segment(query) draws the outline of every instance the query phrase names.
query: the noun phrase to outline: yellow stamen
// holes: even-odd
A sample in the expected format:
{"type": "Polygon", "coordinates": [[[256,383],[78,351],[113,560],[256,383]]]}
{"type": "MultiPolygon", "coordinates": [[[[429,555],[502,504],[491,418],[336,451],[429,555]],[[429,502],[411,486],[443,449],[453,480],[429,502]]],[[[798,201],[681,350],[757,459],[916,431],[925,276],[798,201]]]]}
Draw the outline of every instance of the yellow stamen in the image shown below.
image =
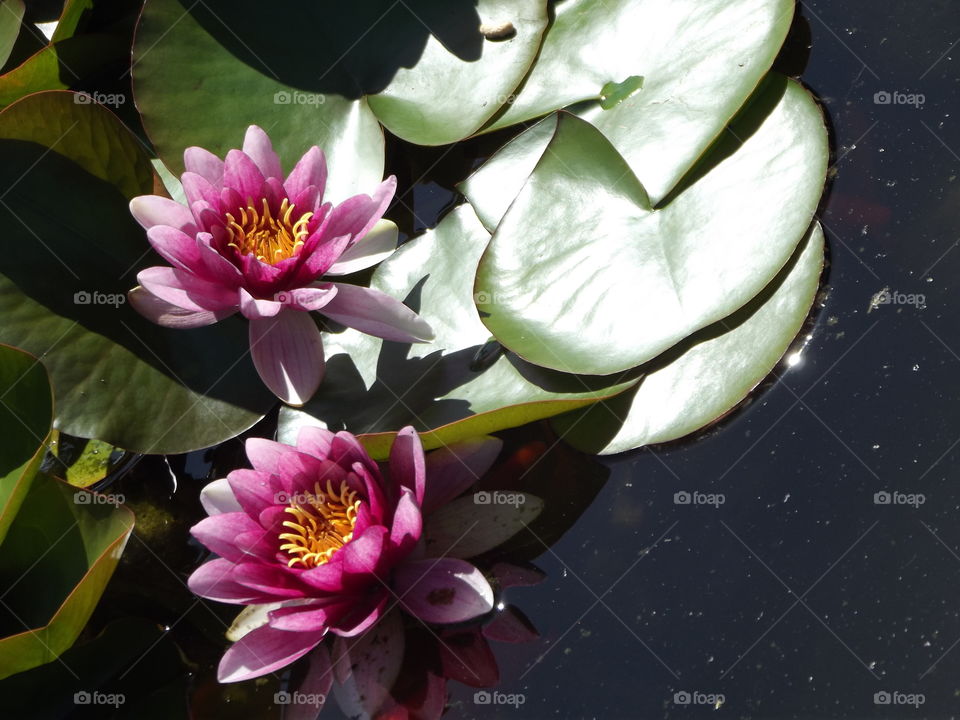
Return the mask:
{"type": "Polygon", "coordinates": [[[293,520],[283,521],[283,526],[293,531],[279,535],[279,539],[287,542],[279,547],[292,556],[288,563],[289,568],[298,564],[305,568],[314,568],[329,562],[333,554],[352,539],[360,503],[356,491],[350,490],[346,483],[341,483],[338,489],[334,489],[332,481],[328,479],[324,489],[319,482],[315,483],[313,494],[304,494],[291,497],[290,506],[284,509],[293,516],[293,520]]]}
{"type": "Polygon", "coordinates": [[[261,198],[262,210],[258,211],[252,198],[247,198],[247,206],[239,209],[239,220],[232,213],[226,213],[225,217],[228,236],[227,246],[235,248],[241,254],[252,254],[260,260],[272,265],[296,255],[308,235],[307,226],[313,214],[309,212],[303,214],[296,221],[292,222],[295,207],[286,197],[282,200],[277,219],[272,216],[267,199],[261,198]]]}

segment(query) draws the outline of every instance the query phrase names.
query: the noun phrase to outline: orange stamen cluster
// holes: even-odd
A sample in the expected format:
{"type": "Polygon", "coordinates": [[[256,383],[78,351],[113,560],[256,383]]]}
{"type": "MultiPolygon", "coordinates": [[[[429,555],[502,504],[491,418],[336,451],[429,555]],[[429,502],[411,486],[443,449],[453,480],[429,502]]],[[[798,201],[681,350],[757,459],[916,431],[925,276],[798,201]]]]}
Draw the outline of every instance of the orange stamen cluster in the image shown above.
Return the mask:
{"type": "Polygon", "coordinates": [[[293,222],[295,206],[286,198],[283,199],[277,218],[273,217],[266,197],[261,199],[262,209],[256,209],[253,198],[247,198],[247,207],[238,209],[239,218],[228,212],[225,216],[228,236],[228,246],[234,248],[241,254],[252,254],[260,260],[272,265],[296,255],[308,235],[307,225],[313,213],[305,213],[293,222]]]}
{"type": "Polygon", "coordinates": [[[332,481],[328,479],[325,490],[318,481],[314,487],[314,493],[291,497],[290,506],[284,510],[292,515],[294,519],[283,522],[283,526],[293,531],[278,535],[281,541],[287,542],[279,547],[292,556],[288,563],[289,568],[298,565],[309,569],[328,563],[333,554],[352,539],[360,503],[356,491],[350,490],[346,483],[341,483],[338,489],[334,489],[332,481]]]}

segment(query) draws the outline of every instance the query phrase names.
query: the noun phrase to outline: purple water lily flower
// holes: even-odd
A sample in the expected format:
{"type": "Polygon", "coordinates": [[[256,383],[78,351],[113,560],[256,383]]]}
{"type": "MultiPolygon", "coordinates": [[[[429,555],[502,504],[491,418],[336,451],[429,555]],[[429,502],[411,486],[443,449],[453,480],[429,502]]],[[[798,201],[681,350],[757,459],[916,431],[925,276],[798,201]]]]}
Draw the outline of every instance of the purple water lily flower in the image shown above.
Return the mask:
{"type": "Polygon", "coordinates": [[[250,351],[257,370],[267,387],[285,402],[300,406],[314,394],[324,375],[324,355],[320,333],[310,311],[319,311],[337,322],[381,338],[403,342],[432,341],[432,328],[408,307],[380,291],[350,284],[322,281],[322,277],[349,274],[381,261],[396,248],[396,226],[381,219],[395,192],[396,181],[393,175],[379,185],[372,195],[356,195],[335,206],[323,201],[327,175],[325,158],[318,146],[311,147],[284,180],[279,159],[266,133],[256,125],[248,127],[242,150],[230,150],[224,160],[199,147],[189,147],[184,154],[185,172],[181,179],[188,206],[160,196],[136,196],[129,205],[134,218],[146,229],[150,244],[171,266],[150,267],[137,274],[139,285],[130,292],[131,304],[149,320],[170,328],[193,328],[208,325],[240,312],[249,320],[250,351]]]}
{"type": "MultiPolygon", "coordinates": [[[[210,516],[191,528],[192,535],[220,557],[204,564],[189,577],[190,590],[203,597],[229,603],[256,605],[247,626],[224,655],[217,674],[222,683],[244,680],[275,671],[311,651],[330,633],[349,638],[369,630],[393,605],[429,624],[458,623],[485,614],[493,608],[493,591],[481,571],[461,557],[430,557],[424,535],[424,513],[433,513],[443,521],[437,536],[458,523],[463,533],[465,508],[458,514],[445,513],[449,502],[470,486],[495,457],[501,444],[493,438],[477,439],[425,456],[417,433],[409,427],[398,432],[384,473],[352,434],[309,427],[301,429],[296,447],[261,439],[248,439],[245,449],[254,469],[236,471],[206,487],[200,496],[210,516]]],[[[492,524],[487,536],[479,532],[471,553],[484,542],[502,542],[502,523],[492,524]]]]}

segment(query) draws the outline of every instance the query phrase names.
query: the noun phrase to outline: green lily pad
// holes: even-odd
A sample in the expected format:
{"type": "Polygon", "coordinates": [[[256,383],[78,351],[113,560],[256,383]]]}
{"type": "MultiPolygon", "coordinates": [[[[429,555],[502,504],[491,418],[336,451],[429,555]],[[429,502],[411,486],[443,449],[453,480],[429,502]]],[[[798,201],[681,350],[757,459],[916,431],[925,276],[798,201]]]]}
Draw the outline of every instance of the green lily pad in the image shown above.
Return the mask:
{"type": "MultiPolygon", "coordinates": [[[[100,69],[108,62],[129,51],[120,36],[106,34],[90,34],[72,37],[47,45],[16,68],[0,77],[0,107],[5,107],[30,93],[46,90],[61,90],[76,87],[81,77],[86,77],[100,69]]],[[[98,93],[94,96],[87,96],[82,99],[95,97],[102,102],[113,105],[123,104],[128,100],[122,93],[98,93]]]]}
{"type": "Polygon", "coordinates": [[[437,335],[434,343],[414,345],[383,341],[353,330],[324,335],[328,366],[322,392],[300,410],[282,407],[279,422],[281,440],[292,443],[303,424],[322,424],[337,430],[345,428],[355,433],[383,433],[363,439],[367,448],[377,459],[388,456],[394,430],[412,423],[421,433],[427,449],[526,423],[583,406],[626,389],[636,380],[634,376],[597,378],[568,375],[533,366],[510,353],[501,353],[476,315],[471,287],[476,264],[489,238],[470,206],[464,205],[452,210],[435,229],[427,232],[403,246],[376,269],[370,286],[403,300],[429,322],[437,335]]]}
{"type": "Polygon", "coordinates": [[[119,498],[94,495],[36,473],[49,436],[52,413],[50,386],[42,366],[34,358],[14,348],[0,347],[0,435],[5,439],[0,449],[0,540],[0,585],[4,588],[0,610],[0,678],[50,662],[72,645],[92,612],[117,563],[133,525],[132,513],[116,505],[119,498]]]}
{"type": "Polygon", "coordinates": [[[560,435],[578,449],[595,454],[611,454],[683,437],[711,423],[737,405],[776,365],[800,330],[815,298],[823,265],[824,237],[819,224],[815,224],[780,275],[754,299],[732,315],[694,334],[644,366],[644,377],[635,387],[620,395],[588,408],[553,419],[553,425],[560,435]]]}
{"type": "Polygon", "coordinates": [[[3,431],[3,441],[0,445],[0,541],[1,543],[39,468],[53,416],[52,397],[46,372],[34,357],[18,349],[0,345],[0,427],[3,431]]]}
{"type": "Polygon", "coordinates": [[[20,31],[21,24],[25,9],[23,0],[0,0],[0,38],[0,68],[5,64],[15,43],[20,31]]]}
{"type": "Polygon", "coordinates": [[[161,158],[175,172],[182,171],[181,153],[186,146],[198,145],[220,154],[237,145],[248,124],[258,124],[267,130],[288,170],[310,143],[320,146],[328,156],[330,192],[334,200],[371,189],[383,174],[383,138],[378,118],[395,134],[414,143],[438,145],[452,142],[475,132],[502,106],[533,64],[547,20],[544,0],[423,0],[386,6],[378,0],[360,0],[335,7],[282,0],[268,4],[247,0],[212,0],[200,4],[183,0],[147,0],[134,45],[133,72],[135,92],[145,126],[161,158]],[[486,23],[510,21],[516,34],[506,41],[488,41],[480,30],[486,23]]]}
{"type": "Polygon", "coordinates": [[[662,0],[567,0],[556,5],[556,17],[546,35],[536,64],[512,104],[485,129],[493,130],[529,120],[582,101],[592,101],[579,111],[610,140],[641,180],[655,206],[664,198],[729,122],[769,70],[787,34],[794,12],[794,0],[689,0],[682,2],[662,0]],[[616,86],[623,86],[625,97],[606,110],[602,99],[616,86]],[[642,89],[631,78],[643,77],[642,89]]]}
{"type": "MultiPolygon", "coordinates": [[[[182,152],[188,146],[201,146],[223,157],[229,149],[240,146],[247,126],[257,123],[269,133],[287,173],[312,143],[325,150],[329,170],[328,193],[335,202],[361,192],[370,192],[383,177],[384,141],[380,125],[363,98],[353,99],[329,90],[331,85],[316,82],[337,58],[327,44],[322,16],[328,10],[285,0],[268,4],[246,0],[215,0],[199,3],[182,0],[148,0],[141,15],[133,49],[132,75],[137,106],[156,151],[173,173],[183,173],[182,152]]],[[[330,82],[347,83],[339,72],[330,82]]]]}
{"type": "Polygon", "coordinates": [[[86,623],[116,566],[134,524],[132,513],[113,503],[109,496],[98,496],[40,475],[33,483],[0,548],[0,577],[5,591],[0,612],[0,678],[50,662],[71,646],[86,623]]]}
{"type": "Polygon", "coordinates": [[[276,401],[259,380],[248,356],[247,325],[235,317],[202,329],[183,331],[163,329],[148,322],[125,303],[126,291],[136,284],[136,270],[164,262],[150,250],[143,230],[131,219],[127,206],[130,197],[153,192],[161,186],[141,145],[108,110],[96,104],[77,104],[73,93],[52,91],[28,96],[0,113],[0,149],[5,159],[0,169],[0,185],[8,189],[0,201],[0,221],[5,229],[0,256],[0,341],[20,347],[38,356],[51,376],[56,399],[55,426],[73,436],[99,439],[121,448],[148,453],[178,453],[213,445],[236,435],[257,422],[276,401]]]}
{"type": "MultiPolygon", "coordinates": [[[[421,145],[439,145],[451,143],[473,134],[512,98],[512,93],[533,65],[547,22],[547,4],[541,0],[422,0],[408,7],[402,2],[372,29],[381,31],[379,38],[370,38],[369,48],[376,47],[379,54],[353,51],[362,72],[368,73],[373,63],[384,67],[409,53],[410,37],[423,34],[424,24],[430,28],[430,38],[412,67],[400,66],[384,89],[369,95],[370,106],[387,129],[404,140],[421,145]]],[[[377,87],[375,83],[366,86],[371,90],[377,87]]]]}
{"type": "Polygon", "coordinates": [[[549,146],[498,226],[480,263],[475,288],[491,296],[479,307],[483,321],[500,343],[531,363],[567,372],[604,375],[627,370],[652,359],[688,335],[731,314],[759,293],[786,264],[809,225],[823,189],[828,155],[827,136],[819,106],[798,83],[771,75],[717,144],[662,206],[654,210],[635,175],[609,141],[588,122],[562,112],[549,146]]]}

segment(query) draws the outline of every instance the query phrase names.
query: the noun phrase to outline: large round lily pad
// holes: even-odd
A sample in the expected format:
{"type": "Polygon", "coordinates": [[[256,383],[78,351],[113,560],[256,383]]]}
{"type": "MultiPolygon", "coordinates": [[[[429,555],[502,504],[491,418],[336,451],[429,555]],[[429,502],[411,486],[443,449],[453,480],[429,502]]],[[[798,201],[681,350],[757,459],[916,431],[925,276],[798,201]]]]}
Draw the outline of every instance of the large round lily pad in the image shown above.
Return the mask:
{"type": "Polygon", "coordinates": [[[794,13],[794,0],[568,0],[556,4],[556,17],[545,37],[537,62],[511,105],[486,128],[490,130],[529,120],[582,101],[589,101],[578,110],[608,138],[635,171],[655,206],[668,194],[750,96],[772,64],[786,36],[794,13]]]}
{"type": "Polygon", "coordinates": [[[732,315],[692,335],[643,367],[644,376],[637,386],[618,396],[576,412],[553,419],[554,426],[565,439],[579,449],[592,453],[611,454],[683,437],[711,423],[737,405],[775,366],[800,330],[815,298],[823,265],[824,237],[819,224],[815,224],[788,264],[771,284],[745,306],[732,315]]]}
{"type": "Polygon", "coordinates": [[[547,148],[500,223],[480,263],[474,288],[488,296],[478,306],[485,325],[503,345],[534,364],[567,372],[603,375],[623,371],[652,359],[688,335],[731,314],[759,293],[784,266],[808,228],[823,189],[828,155],[827,136],[820,110],[806,89],[780,76],[770,76],[726,133],[662,205],[654,209],[638,179],[606,137],[584,120],[562,112],[547,148]]]}

